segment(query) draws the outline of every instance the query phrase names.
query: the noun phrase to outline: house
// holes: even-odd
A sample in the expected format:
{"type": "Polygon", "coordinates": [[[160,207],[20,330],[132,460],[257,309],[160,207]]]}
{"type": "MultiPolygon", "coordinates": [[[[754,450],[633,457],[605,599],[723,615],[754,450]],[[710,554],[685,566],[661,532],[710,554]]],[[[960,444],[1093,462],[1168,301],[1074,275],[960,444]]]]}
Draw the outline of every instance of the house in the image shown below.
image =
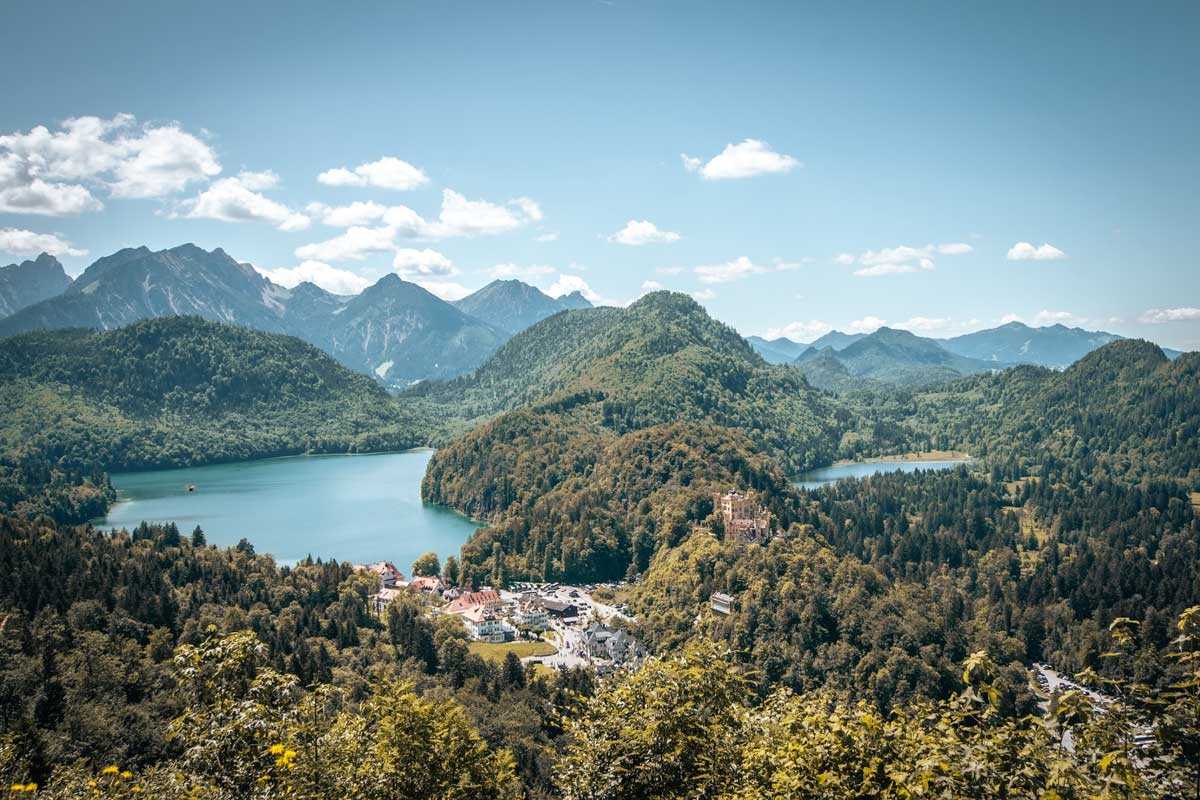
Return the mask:
{"type": "Polygon", "coordinates": [[[368,600],[370,609],[377,617],[381,617],[389,604],[397,598],[403,589],[393,587],[391,588],[383,588],[376,594],[369,595],[368,600]]]}
{"type": "Polygon", "coordinates": [[[359,571],[371,572],[379,575],[383,588],[396,588],[405,582],[403,574],[397,569],[393,563],[384,561],[366,565],[355,564],[352,570],[359,571]]]}
{"type": "Polygon", "coordinates": [[[476,606],[460,614],[465,624],[474,637],[482,641],[497,643],[505,641],[507,634],[503,619],[496,613],[486,609],[482,606],[476,606]]]}
{"type": "Polygon", "coordinates": [[[734,601],[733,597],[727,594],[715,592],[711,595],[710,602],[710,606],[713,611],[720,614],[727,615],[732,613],[734,601]]]}
{"type": "Polygon", "coordinates": [[[489,589],[473,592],[464,592],[452,602],[447,609],[447,613],[462,613],[476,606],[482,606],[489,611],[498,612],[504,607],[504,602],[497,591],[489,589]]]}
{"type": "Polygon", "coordinates": [[[519,606],[513,617],[513,622],[518,626],[524,626],[534,630],[543,631],[549,627],[549,612],[542,605],[532,602],[526,602],[519,606]]]}
{"type": "Polygon", "coordinates": [[[446,589],[445,583],[439,577],[415,577],[406,585],[410,590],[423,592],[429,594],[433,594],[442,595],[446,589]]]}
{"type": "Polygon", "coordinates": [[[578,609],[575,605],[551,598],[540,598],[535,602],[539,605],[551,616],[562,619],[576,617],[579,615],[578,609]]]}
{"type": "Polygon", "coordinates": [[[719,514],[724,524],[726,540],[740,544],[753,543],[766,541],[771,536],[768,511],[758,503],[753,492],[743,495],[735,490],[723,495],[719,493],[713,494],[714,511],[719,514]]]}
{"type": "Polygon", "coordinates": [[[615,630],[596,621],[584,631],[582,639],[585,651],[590,657],[608,659],[618,664],[625,663],[639,659],[645,655],[645,651],[636,638],[622,630],[615,630]]]}

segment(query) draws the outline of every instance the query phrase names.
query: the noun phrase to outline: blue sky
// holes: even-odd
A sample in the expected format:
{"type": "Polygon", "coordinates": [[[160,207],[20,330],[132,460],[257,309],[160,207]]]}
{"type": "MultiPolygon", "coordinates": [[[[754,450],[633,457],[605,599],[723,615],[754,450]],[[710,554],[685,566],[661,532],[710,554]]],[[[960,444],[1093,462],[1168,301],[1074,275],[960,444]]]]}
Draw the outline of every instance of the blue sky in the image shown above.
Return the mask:
{"type": "Polygon", "coordinates": [[[1014,316],[1036,325],[1058,321],[1148,338],[1177,348],[1200,348],[1200,47],[1200,4],[1116,4],[559,2],[399,3],[9,4],[0,38],[7,65],[0,83],[0,263],[50,246],[73,273],[124,245],[219,247],[286,283],[305,277],[348,291],[393,269],[448,296],[484,285],[493,275],[516,276],[556,292],[579,287],[607,302],[625,302],[657,286],[694,293],[713,314],[744,332],[810,339],[830,328],[863,330],[884,322],[938,337],[990,326],[1014,316]]]}

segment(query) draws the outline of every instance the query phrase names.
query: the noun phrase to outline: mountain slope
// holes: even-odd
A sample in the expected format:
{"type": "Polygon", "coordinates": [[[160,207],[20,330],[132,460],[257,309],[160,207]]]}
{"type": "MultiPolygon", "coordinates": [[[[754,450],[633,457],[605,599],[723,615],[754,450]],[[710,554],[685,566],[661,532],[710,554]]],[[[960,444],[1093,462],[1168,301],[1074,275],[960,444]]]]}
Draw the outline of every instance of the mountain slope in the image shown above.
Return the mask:
{"type": "Polygon", "coordinates": [[[981,360],[1008,363],[1025,363],[1058,368],[1063,368],[1077,361],[1088,353],[1122,337],[1110,333],[1086,331],[1079,328],[1068,328],[1060,324],[1034,328],[1019,322],[1012,322],[1005,325],[944,340],[943,345],[950,351],[960,355],[981,360]]]}
{"type": "Polygon", "coordinates": [[[790,468],[817,462],[831,453],[827,423],[832,413],[827,403],[790,368],[767,365],[734,330],[710,318],[699,304],[685,295],[655,291],[627,308],[597,308],[554,315],[514,337],[473,373],[448,382],[416,388],[413,394],[457,409],[466,418],[484,417],[509,410],[558,404],[591,411],[599,424],[619,432],[682,420],[759,430],[758,439],[788,453],[785,463],[790,468]]]}
{"type": "Polygon", "coordinates": [[[845,381],[845,376],[899,385],[918,385],[944,382],[999,366],[950,353],[935,340],[919,337],[910,332],[883,327],[868,336],[861,337],[838,352],[831,346],[807,351],[794,362],[814,385],[829,389],[844,389],[853,384],[845,381]]]}
{"type": "Polygon", "coordinates": [[[868,334],[861,333],[849,334],[834,330],[820,337],[812,342],[810,346],[815,349],[822,349],[829,347],[836,351],[841,351],[858,341],[866,337],[868,334]]]}
{"type": "Polygon", "coordinates": [[[506,339],[502,332],[468,315],[414,283],[406,282],[393,273],[386,276],[345,303],[329,317],[327,334],[316,343],[328,342],[325,348],[350,368],[375,375],[387,385],[400,387],[429,378],[447,378],[473,369],[506,339]]]}
{"type": "Polygon", "coordinates": [[[60,262],[52,256],[43,253],[34,259],[0,268],[0,317],[6,317],[26,307],[62,293],[71,283],[60,262]]]}
{"type": "Polygon", "coordinates": [[[82,327],[108,330],[143,319],[168,316],[193,315],[209,320],[233,323],[264,330],[280,331],[279,316],[284,291],[246,264],[239,264],[219,248],[208,252],[190,243],[154,253],[145,248],[127,249],[96,261],[61,295],[29,307],[0,322],[0,337],[33,330],[82,327]]]}
{"type": "Polygon", "coordinates": [[[769,363],[774,364],[785,364],[792,363],[796,358],[809,349],[811,345],[798,343],[784,337],[769,340],[758,336],[750,336],[746,338],[751,347],[769,363]]]}
{"type": "Polygon", "coordinates": [[[376,377],[391,388],[402,388],[417,380],[448,377],[473,369],[497,348],[506,335],[392,273],[354,298],[336,296],[308,282],[289,290],[274,284],[248,264],[239,263],[219,249],[208,252],[190,243],[155,253],[144,247],[126,249],[95,261],[65,292],[26,308],[0,322],[0,337],[29,331],[74,328],[111,329],[144,319],[188,315],[245,326],[263,331],[296,335],[325,350],[347,366],[376,377]]]}
{"type": "Polygon", "coordinates": [[[575,308],[590,308],[591,304],[577,293],[561,298],[553,298],[534,287],[516,279],[510,280],[496,280],[453,304],[464,313],[476,318],[509,335],[515,334],[560,311],[575,308]]]}
{"type": "Polygon", "coordinates": [[[191,316],[143,321],[108,332],[77,330],[29,333],[0,341],[0,456],[39,457],[58,465],[120,469],[175,466],[295,453],[395,449],[414,446],[424,442],[425,430],[374,381],[350,371],[319,350],[295,338],[208,322],[191,316]]]}

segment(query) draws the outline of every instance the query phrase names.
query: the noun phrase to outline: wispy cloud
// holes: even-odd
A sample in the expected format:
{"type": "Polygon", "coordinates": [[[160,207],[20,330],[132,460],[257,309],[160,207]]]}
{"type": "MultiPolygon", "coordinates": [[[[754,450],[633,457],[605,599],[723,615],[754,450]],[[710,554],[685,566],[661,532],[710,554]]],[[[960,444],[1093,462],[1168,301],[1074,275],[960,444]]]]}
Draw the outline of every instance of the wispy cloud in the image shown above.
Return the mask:
{"type": "Polygon", "coordinates": [[[956,256],[970,253],[974,250],[969,244],[958,242],[930,244],[921,247],[903,245],[866,251],[856,257],[849,253],[841,253],[833,257],[834,262],[844,266],[860,265],[853,274],[859,277],[872,277],[930,271],[936,268],[935,259],[939,256],[956,256]]]}
{"type": "Polygon", "coordinates": [[[1139,321],[1150,324],[1161,324],[1171,322],[1200,320],[1200,308],[1192,307],[1177,307],[1173,308],[1160,308],[1150,309],[1142,313],[1139,317],[1139,321]]]}

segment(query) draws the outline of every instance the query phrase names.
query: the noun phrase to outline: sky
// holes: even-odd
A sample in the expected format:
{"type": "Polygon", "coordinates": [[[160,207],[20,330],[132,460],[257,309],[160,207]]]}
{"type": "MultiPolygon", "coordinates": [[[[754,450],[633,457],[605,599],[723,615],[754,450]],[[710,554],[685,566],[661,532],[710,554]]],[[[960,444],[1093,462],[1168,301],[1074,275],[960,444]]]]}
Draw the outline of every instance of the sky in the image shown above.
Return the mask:
{"type": "Polygon", "coordinates": [[[557,295],[579,289],[596,302],[624,304],[657,287],[687,292],[740,332],[808,341],[831,329],[866,331],[883,324],[944,337],[1015,320],[1101,329],[1184,349],[1200,348],[1200,3],[735,3],[557,0],[553,2],[307,3],[8,3],[0,36],[0,264],[51,251],[76,275],[95,259],[129,245],[220,247],[286,286],[307,279],[344,294],[394,271],[451,300],[498,277],[517,277],[557,295]]]}

